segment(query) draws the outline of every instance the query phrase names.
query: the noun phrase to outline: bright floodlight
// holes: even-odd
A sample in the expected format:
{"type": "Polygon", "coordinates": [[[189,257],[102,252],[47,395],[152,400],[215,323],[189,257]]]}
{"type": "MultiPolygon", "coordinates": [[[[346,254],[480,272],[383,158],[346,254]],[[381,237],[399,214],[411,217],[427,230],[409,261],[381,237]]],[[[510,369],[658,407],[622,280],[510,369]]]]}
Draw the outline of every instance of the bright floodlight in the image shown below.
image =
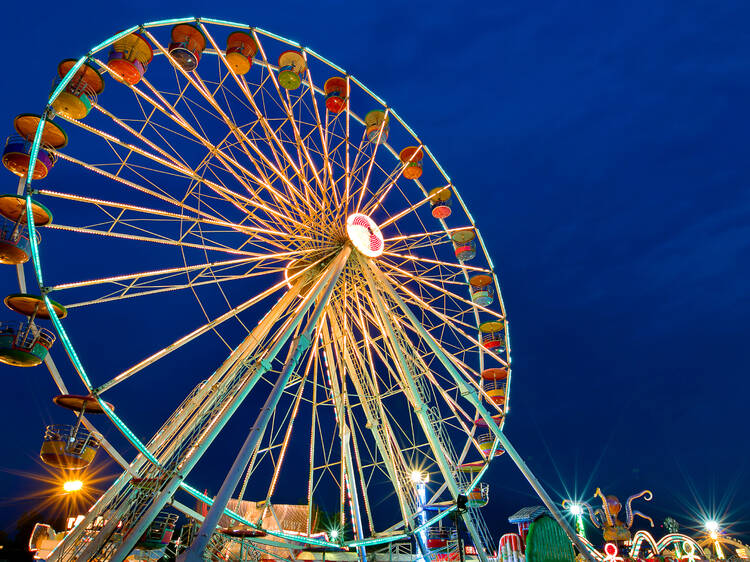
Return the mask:
{"type": "Polygon", "coordinates": [[[410,476],[413,483],[418,484],[423,484],[428,482],[428,474],[423,473],[419,470],[413,470],[410,476]]]}
{"type": "Polygon", "coordinates": [[[706,530],[710,533],[714,533],[718,532],[719,528],[719,523],[714,520],[710,520],[706,521],[705,526],[706,530]]]}
{"type": "Polygon", "coordinates": [[[79,480],[70,480],[72,481],[67,481],[63,483],[63,488],[65,492],[72,492],[81,490],[83,486],[83,482],[79,480]]]}
{"type": "Polygon", "coordinates": [[[583,510],[581,505],[573,503],[572,505],[571,503],[569,510],[571,514],[575,516],[579,516],[583,514],[583,510]]]}
{"type": "Polygon", "coordinates": [[[380,256],[383,252],[384,248],[383,236],[378,226],[369,216],[360,213],[356,213],[349,216],[347,220],[347,233],[354,246],[364,255],[372,258],[380,256]]]}
{"type": "Polygon", "coordinates": [[[334,529],[330,531],[330,534],[331,540],[335,540],[338,538],[339,534],[338,530],[336,529],[334,529]]]}

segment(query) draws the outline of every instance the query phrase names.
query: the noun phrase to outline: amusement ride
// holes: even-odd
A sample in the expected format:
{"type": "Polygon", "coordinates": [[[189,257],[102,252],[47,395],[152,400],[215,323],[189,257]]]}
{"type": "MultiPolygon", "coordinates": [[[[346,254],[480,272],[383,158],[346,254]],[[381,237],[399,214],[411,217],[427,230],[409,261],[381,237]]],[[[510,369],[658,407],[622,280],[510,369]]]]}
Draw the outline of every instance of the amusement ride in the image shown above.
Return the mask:
{"type": "Polygon", "coordinates": [[[0,261],[17,270],[19,290],[4,301],[17,318],[0,324],[0,361],[18,367],[46,365],[60,393],[48,398],[75,418],[45,428],[40,457],[49,465],[68,470],[85,469],[102,449],[123,471],[86,514],[48,553],[46,560],[123,560],[135,550],[163,546],[172,536],[180,511],[197,524],[183,560],[286,558],[307,549],[336,549],[367,558],[368,547],[411,539],[422,559],[439,559],[437,541],[428,546],[429,531],[452,513],[463,525],[483,562],[496,555],[497,546],[480,513],[490,496],[484,477],[490,464],[506,452],[521,469],[574,542],[578,540],[502,432],[510,396],[511,368],[509,327],[493,261],[463,198],[432,152],[394,109],[350,74],[307,47],[258,28],[217,20],[186,18],[133,26],[101,42],[80,58],[61,60],[46,108],[10,119],[2,165],[19,179],[17,193],[0,196],[0,261]],[[213,498],[191,483],[191,472],[237,411],[252,417],[236,439],[239,453],[213,498]],[[282,489],[284,498],[305,498],[303,527],[294,531],[265,525],[282,489]],[[354,535],[314,532],[315,509],[332,499],[354,535]],[[183,401],[169,405],[160,395],[163,387],[185,388],[183,401]],[[121,435],[105,440],[102,424],[113,424],[121,435]],[[161,422],[147,428],[145,412],[159,414],[161,422]],[[242,515],[243,501],[258,508],[257,516],[242,515]]]}

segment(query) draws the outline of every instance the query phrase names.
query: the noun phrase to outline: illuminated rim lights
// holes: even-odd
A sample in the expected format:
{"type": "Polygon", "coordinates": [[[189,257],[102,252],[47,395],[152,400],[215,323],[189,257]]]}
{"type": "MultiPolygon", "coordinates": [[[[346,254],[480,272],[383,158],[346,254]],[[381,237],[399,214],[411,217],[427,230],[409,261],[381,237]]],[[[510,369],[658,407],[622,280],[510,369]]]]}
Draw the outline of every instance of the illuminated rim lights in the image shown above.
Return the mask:
{"type": "Polygon", "coordinates": [[[365,256],[373,258],[380,256],[384,250],[384,239],[379,227],[369,216],[359,213],[354,213],[347,218],[347,234],[357,250],[359,250],[365,256]]]}
{"type": "MultiPolygon", "coordinates": [[[[370,96],[368,99],[384,115],[384,125],[373,139],[369,133],[363,136],[363,143],[370,142],[383,145],[379,152],[385,157],[389,153],[395,158],[399,147],[394,150],[387,142],[388,124],[401,126],[424,151],[426,166],[434,167],[440,178],[441,185],[450,187],[454,194],[455,211],[453,218],[459,220],[456,215],[460,215],[460,222],[455,222],[457,226],[453,228],[443,223],[421,229],[415,233],[410,229],[400,230],[398,223],[403,216],[410,216],[428,213],[429,193],[432,185],[426,185],[411,179],[405,184],[410,187],[405,190],[391,188],[402,175],[402,164],[399,160],[394,164],[395,168],[380,169],[379,161],[373,172],[373,179],[376,173],[384,173],[390,179],[370,195],[364,187],[376,183],[368,183],[373,166],[368,167],[357,161],[357,155],[365,153],[356,146],[356,142],[349,142],[349,120],[353,127],[366,126],[348,106],[339,119],[338,126],[342,127],[345,120],[346,131],[338,133],[345,142],[340,145],[347,150],[352,146],[354,158],[350,165],[349,157],[334,161],[334,165],[347,168],[347,178],[352,179],[351,202],[349,206],[342,200],[338,201],[338,212],[331,216],[326,226],[330,226],[327,250],[334,250],[336,245],[341,243],[340,234],[340,226],[348,212],[357,211],[347,218],[347,233],[352,243],[361,254],[370,257],[378,257],[385,253],[385,241],[380,228],[386,229],[388,240],[388,253],[381,259],[380,266],[385,268],[389,265],[399,264],[387,270],[384,276],[391,278],[394,285],[398,287],[398,281],[403,279],[404,274],[402,270],[406,265],[417,267],[421,264],[427,264],[459,269],[465,272],[464,266],[454,263],[452,259],[445,261],[440,254],[447,246],[446,253],[450,253],[450,234],[456,230],[471,230],[476,233],[478,254],[484,256],[487,265],[480,264],[473,266],[478,270],[492,272],[494,267],[475,225],[473,219],[458,195],[451,181],[435,159],[428,147],[424,147],[413,132],[392,109],[387,107],[384,102],[353,77],[346,76],[351,87],[355,86],[370,96]],[[355,181],[358,177],[348,173],[350,168],[354,170],[361,170],[359,188],[355,181]],[[368,215],[376,213],[383,218],[379,226],[368,215]],[[431,240],[437,238],[443,240],[443,244],[426,244],[424,240],[431,240]],[[389,208],[394,194],[400,206],[389,208]],[[398,200],[399,194],[405,201],[398,200]],[[395,213],[402,208],[401,213],[395,213]],[[414,249],[421,250],[415,253],[414,249]],[[435,232],[429,232],[434,228],[435,232]]],[[[260,29],[250,27],[244,24],[207,19],[183,18],[185,19],[164,20],[131,27],[103,41],[91,49],[88,54],[77,60],[53,91],[49,99],[49,105],[62,93],[69,82],[91,56],[106,49],[113,43],[131,33],[144,32],[150,36],[149,28],[157,28],[178,23],[194,23],[202,28],[206,24],[248,30],[256,37],[261,36],[264,41],[285,43],[290,47],[300,49],[308,59],[317,61],[322,65],[327,65],[327,71],[344,73],[344,71],[322,57],[298,44],[260,29]]],[[[53,312],[51,319],[60,337],[60,341],[87,390],[95,395],[107,417],[121,430],[125,437],[143,456],[145,460],[157,465],[160,461],[99,396],[99,393],[123,381],[146,365],[145,360],[110,380],[90,378],[81,359],[69,338],[65,329],[52,308],[52,302],[45,292],[44,301],[53,312]],[[98,386],[94,383],[103,383],[98,386]]],[[[211,272],[226,267],[239,267],[248,263],[255,264],[259,259],[247,252],[248,257],[194,264],[186,262],[184,267],[167,268],[139,273],[139,282],[144,288],[148,286],[148,279],[155,276],[201,271],[209,264],[211,272]]],[[[341,543],[350,548],[369,546],[398,540],[417,533],[422,533],[455,510],[454,505],[426,521],[423,513],[420,518],[420,524],[409,533],[367,537],[367,533],[355,540],[346,541],[341,537],[341,543]]],[[[252,240],[278,238],[283,234],[265,224],[238,227],[233,221],[218,219],[212,216],[203,217],[205,213],[200,207],[200,222],[224,229],[235,229],[245,234],[252,234],[252,240]]],[[[282,258],[301,256],[305,264],[315,264],[325,260],[325,253],[317,260],[310,256],[310,250],[291,249],[287,252],[277,252],[289,248],[276,246],[276,253],[274,257],[279,265],[267,266],[275,274],[284,273],[284,280],[277,284],[280,288],[287,284],[294,271],[292,266],[294,259],[284,268],[282,258]]],[[[32,265],[39,285],[48,288],[43,282],[42,267],[38,243],[35,235],[37,226],[32,215],[31,187],[32,177],[27,177],[25,182],[27,207],[27,220],[31,243],[32,265]]],[[[440,299],[449,300],[454,306],[473,314],[479,323],[478,311],[467,297],[454,291],[456,283],[452,277],[447,286],[442,283],[424,285],[426,291],[442,295],[440,299]]],[[[134,275],[128,270],[124,270],[123,274],[110,277],[99,277],[83,281],[76,279],[71,282],[55,285],[54,290],[83,289],[109,284],[115,284],[122,280],[134,280],[134,275]]],[[[163,218],[179,219],[181,223],[186,220],[183,216],[158,208],[145,207],[134,205],[129,202],[122,203],[115,202],[103,202],[104,206],[126,204],[128,212],[148,214],[153,224],[163,224],[163,218]]],[[[269,535],[289,540],[293,536],[293,540],[303,543],[324,546],[334,546],[329,541],[317,539],[317,535],[297,535],[293,532],[265,530],[269,535]]],[[[112,174],[107,175],[95,165],[71,159],[70,163],[79,165],[83,169],[96,173],[134,188],[140,187],[135,184],[112,174]]],[[[64,198],[82,204],[99,205],[101,201],[93,197],[82,197],[67,193],[47,191],[45,195],[64,198]]],[[[274,217],[281,216],[273,205],[284,206],[277,201],[267,208],[264,203],[243,195],[242,200],[252,207],[260,209],[274,217]]],[[[296,163],[293,157],[285,152],[286,140],[276,138],[273,130],[266,133],[266,141],[278,143],[281,152],[280,157],[289,160],[293,169],[296,163]]],[[[292,189],[306,189],[313,193],[308,205],[317,211],[314,188],[316,184],[310,175],[303,186],[287,182],[292,189]]],[[[45,121],[40,120],[30,156],[30,161],[35,161],[41,148],[41,138],[45,121]]],[[[182,482],[179,488],[208,505],[212,505],[213,500],[192,487],[186,482],[182,482]]],[[[272,73],[276,70],[261,49],[254,68],[266,69],[262,72],[272,73]]],[[[168,166],[169,162],[158,160],[160,166],[184,175],[194,176],[194,170],[181,166],[168,166]]],[[[82,234],[109,235],[94,229],[89,229],[66,224],[66,229],[82,234]]],[[[133,235],[126,232],[113,232],[112,236],[123,239],[147,241],[147,237],[133,235]]],[[[486,314],[492,312],[498,317],[504,316],[505,312],[497,280],[495,280],[497,298],[501,311],[497,313],[483,309],[486,314]]],[[[260,528],[260,526],[243,518],[238,514],[226,508],[225,512],[240,522],[254,528],[260,528]]],[[[314,87],[309,72],[303,79],[303,88],[308,87],[313,96],[320,93],[314,87]]],[[[189,341],[202,332],[200,328],[177,340],[178,346],[189,341]]],[[[91,128],[85,131],[109,142],[106,132],[91,128]]],[[[505,366],[510,360],[510,347],[509,336],[506,331],[508,354],[501,357],[505,366]]],[[[124,466],[125,462],[117,453],[113,446],[106,450],[124,466]]],[[[223,193],[233,193],[220,183],[209,180],[210,186],[224,189],[223,193]]],[[[237,315],[238,307],[219,317],[222,322],[227,318],[237,315]]],[[[270,80],[264,83],[268,86],[264,91],[271,91],[276,82],[272,75],[270,80]]],[[[487,465],[484,469],[473,477],[472,486],[482,478],[487,465]]],[[[460,343],[462,337],[473,340],[474,335],[461,333],[455,336],[460,343]]],[[[284,170],[280,172],[270,163],[273,173],[281,177],[286,177],[284,170]]],[[[149,242],[167,244],[167,240],[149,239],[149,242]]],[[[141,157],[158,158],[146,150],[141,157]]],[[[215,247],[205,246],[211,251],[223,251],[223,247],[215,247]]],[[[304,235],[294,230],[294,238],[305,239],[304,235]]],[[[174,127],[187,127],[183,121],[175,122],[174,127]]],[[[212,50],[212,54],[221,54],[221,47],[212,50]]],[[[146,360],[159,360],[155,353],[146,360]]],[[[279,224],[273,219],[269,219],[272,227],[279,224]]],[[[251,298],[246,306],[253,306],[255,301],[251,298]]],[[[169,353],[168,347],[157,353],[169,353]]],[[[214,325],[217,319],[213,319],[207,326],[214,325]]],[[[490,357],[495,361],[495,356],[485,354],[485,358],[490,357]]],[[[507,389],[510,384],[510,373],[508,373],[507,389]]],[[[233,277],[228,274],[228,278],[243,278],[238,275],[233,277]]],[[[269,295],[276,289],[267,289],[269,295]]],[[[507,398],[504,411],[508,411],[507,398]]],[[[171,60],[168,55],[161,60],[171,60]]],[[[346,182],[348,195],[350,183],[346,182]]],[[[482,355],[482,351],[478,349],[477,354],[482,355]]],[[[249,135],[240,133],[243,138],[249,135]]],[[[318,118],[318,127],[322,126],[318,118]]],[[[54,366],[50,361],[50,370],[54,366]]],[[[288,123],[293,123],[291,116],[288,123]]],[[[60,391],[66,392],[61,386],[60,391]]],[[[19,192],[23,191],[19,185],[19,192]]],[[[141,139],[140,133],[136,136],[141,139]]]]}

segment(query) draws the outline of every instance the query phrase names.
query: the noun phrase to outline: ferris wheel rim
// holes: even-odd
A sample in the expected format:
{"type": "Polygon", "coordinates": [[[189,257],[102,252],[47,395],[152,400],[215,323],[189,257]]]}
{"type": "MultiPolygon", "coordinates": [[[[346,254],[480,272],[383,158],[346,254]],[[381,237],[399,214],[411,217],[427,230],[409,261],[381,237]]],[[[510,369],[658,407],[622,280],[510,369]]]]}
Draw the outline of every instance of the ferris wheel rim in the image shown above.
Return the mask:
{"type": "MultiPolygon", "coordinates": [[[[346,74],[344,70],[309,49],[303,47],[297,43],[263,30],[242,24],[204,18],[178,18],[147,23],[140,26],[134,26],[114,35],[99,44],[76,62],[62,79],[50,96],[44,116],[40,121],[32,147],[32,157],[30,161],[34,162],[40,149],[41,133],[52,103],[83,64],[98,52],[106,48],[119,39],[139,30],[190,22],[232,26],[255,31],[297,47],[343,73],[380,103],[386,111],[396,119],[419,141],[416,135],[387,104],[370,91],[354,77],[346,74]]],[[[43,297],[47,306],[54,309],[52,300],[47,296],[43,282],[42,268],[39,247],[34,234],[36,227],[32,213],[31,187],[32,181],[31,169],[25,181],[27,209],[27,219],[31,236],[32,262],[38,283],[43,290],[43,297]]],[[[69,357],[87,389],[95,391],[98,387],[92,385],[85,368],[59,319],[53,313],[51,319],[69,357]]],[[[429,149],[420,142],[420,147],[442,173],[470,220],[479,240],[479,244],[490,266],[490,271],[499,297],[500,294],[498,280],[488,252],[472,218],[459,193],[429,149]]],[[[145,445],[106,404],[97,392],[96,396],[104,411],[112,422],[139,451],[153,462],[157,462],[145,445]]],[[[391,146],[386,144],[387,148],[395,158],[398,154],[391,146]]],[[[499,298],[503,318],[505,313],[503,300],[499,298]]],[[[441,220],[443,231],[449,231],[445,221],[441,220]]],[[[363,124],[363,120],[352,113],[353,117],[363,124]]],[[[422,190],[427,196],[427,192],[422,186],[422,190]]],[[[335,543],[325,543],[331,545],[335,543]]]]}

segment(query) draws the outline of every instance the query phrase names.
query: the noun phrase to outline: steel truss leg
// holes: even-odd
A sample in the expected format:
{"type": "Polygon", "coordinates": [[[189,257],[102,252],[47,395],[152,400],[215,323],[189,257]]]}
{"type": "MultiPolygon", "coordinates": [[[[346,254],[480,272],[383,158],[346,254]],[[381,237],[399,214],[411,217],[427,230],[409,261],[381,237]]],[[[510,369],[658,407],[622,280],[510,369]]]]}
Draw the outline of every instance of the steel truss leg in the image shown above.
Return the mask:
{"type": "MultiPolygon", "coordinates": [[[[293,341],[290,356],[258,416],[219,491],[191,546],[178,558],[182,562],[198,562],[203,560],[203,553],[230,498],[236,487],[253,452],[258,445],[274,410],[280,399],[284,389],[300,358],[309,347],[319,320],[329,300],[338,279],[346,264],[351,248],[347,245],[342,250],[329,267],[324,281],[318,284],[315,296],[311,297],[310,302],[315,299],[325,286],[326,290],[312,314],[304,331],[293,341]]],[[[279,342],[274,349],[277,354],[284,342],[279,342]]]]}
{"type": "MultiPolygon", "coordinates": [[[[404,459],[400,452],[393,444],[393,431],[387,419],[382,411],[382,403],[373,406],[372,393],[366,389],[367,382],[360,379],[358,373],[365,373],[367,369],[361,357],[357,354],[352,354],[346,344],[342,343],[337,350],[339,355],[350,372],[350,377],[361,400],[362,407],[377,447],[380,453],[391,481],[396,483],[395,490],[399,503],[405,528],[414,527],[414,514],[406,498],[406,486],[402,486],[402,481],[399,477],[399,466],[405,467],[401,472],[405,472],[406,464],[404,459]],[[356,365],[352,355],[358,360],[356,365]],[[398,462],[397,467],[394,456],[398,462]]],[[[344,342],[344,337],[341,328],[334,318],[329,318],[329,324],[335,341],[344,342]]],[[[332,379],[336,394],[341,395],[337,382],[336,363],[332,361],[329,367],[334,371],[332,379]]],[[[426,550],[420,535],[415,534],[421,552],[427,557],[426,550]]],[[[324,345],[331,346],[326,334],[323,331],[324,345]]]]}
{"type": "MultiPolygon", "coordinates": [[[[246,338],[204,385],[202,389],[191,402],[192,406],[186,406],[176,418],[170,418],[156,434],[159,438],[152,439],[148,446],[153,453],[159,452],[161,459],[171,452],[174,444],[161,451],[159,450],[172,439],[180,432],[185,430],[184,425],[195,413],[215,384],[219,384],[222,377],[232,366],[241,363],[255,348],[260,340],[267,335],[273,325],[288,308],[298,294],[301,284],[298,283],[278,301],[271,311],[246,338]]],[[[106,529],[102,529],[92,540],[83,536],[96,518],[105,512],[119,493],[127,486],[132,476],[140,474],[151,463],[142,455],[138,455],[127,471],[123,473],[97,501],[79,525],[74,528],[50,555],[47,562],[55,562],[66,557],[68,547],[75,548],[73,545],[80,540],[86,540],[87,544],[84,551],[78,554],[78,558],[87,559],[93,556],[107,538],[106,529]]],[[[208,436],[204,438],[198,449],[194,452],[188,467],[182,467],[182,475],[186,475],[224,425],[235,409],[230,408],[222,420],[214,425],[214,431],[208,436]]],[[[129,507],[125,505],[118,511],[106,514],[115,525],[122,515],[121,510],[129,507]]],[[[259,377],[255,377],[246,384],[246,393],[250,390],[259,377]]],[[[244,395],[240,395],[239,402],[244,399],[244,395]]]]}
{"type": "Polygon", "coordinates": [[[492,416],[482,403],[476,390],[465,382],[465,376],[460,373],[444,352],[433,336],[425,329],[405,302],[395,290],[382,272],[372,260],[367,261],[376,278],[400,307],[411,323],[450,374],[464,395],[477,409],[503,447],[572,542],[588,562],[596,562],[578,536],[560,512],[554,502],[499,427],[493,420],[492,416]]]}
{"type": "MultiPolygon", "coordinates": [[[[394,354],[412,398],[412,407],[428,440],[443,477],[454,499],[462,492],[468,492],[460,490],[453,473],[453,469],[443,453],[443,449],[434,427],[427,415],[427,407],[421,397],[414,378],[413,370],[409,364],[396,337],[395,330],[374,278],[368,268],[364,265],[363,270],[365,274],[372,298],[376,304],[377,311],[388,338],[390,346],[394,354]]],[[[471,518],[463,514],[464,522],[476,547],[481,562],[488,562],[487,554],[482,546],[483,544],[471,518]]]]}

